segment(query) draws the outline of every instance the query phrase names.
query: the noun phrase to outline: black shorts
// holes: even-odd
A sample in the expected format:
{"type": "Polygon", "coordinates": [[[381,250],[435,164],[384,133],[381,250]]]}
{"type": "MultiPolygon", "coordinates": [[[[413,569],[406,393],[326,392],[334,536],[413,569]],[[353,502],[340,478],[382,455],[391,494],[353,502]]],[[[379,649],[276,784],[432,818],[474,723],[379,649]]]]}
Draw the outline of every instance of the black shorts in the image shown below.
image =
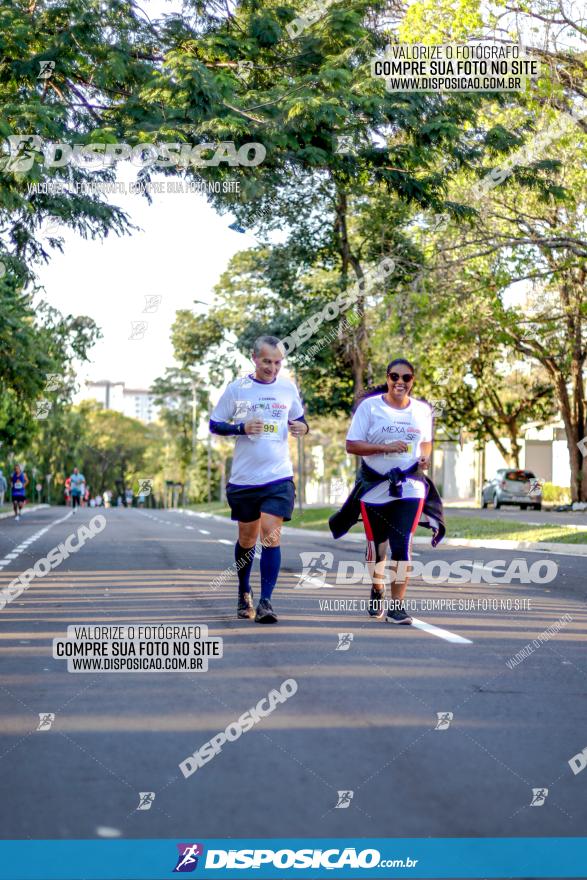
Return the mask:
{"type": "Polygon", "coordinates": [[[227,499],[231,509],[231,520],[247,523],[256,521],[262,512],[281,517],[286,521],[291,520],[295,502],[295,488],[292,477],[272,483],[250,487],[244,487],[228,484],[226,490],[227,499]]]}
{"type": "Polygon", "coordinates": [[[391,552],[391,559],[397,561],[409,561],[411,557],[411,549],[412,537],[418,525],[424,501],[420,499],[398,499],[384,504],[372,504],[361,502],[362,517],[367,539],[367,561],[378,562],[386,557],[388,542],[391,552]]]}

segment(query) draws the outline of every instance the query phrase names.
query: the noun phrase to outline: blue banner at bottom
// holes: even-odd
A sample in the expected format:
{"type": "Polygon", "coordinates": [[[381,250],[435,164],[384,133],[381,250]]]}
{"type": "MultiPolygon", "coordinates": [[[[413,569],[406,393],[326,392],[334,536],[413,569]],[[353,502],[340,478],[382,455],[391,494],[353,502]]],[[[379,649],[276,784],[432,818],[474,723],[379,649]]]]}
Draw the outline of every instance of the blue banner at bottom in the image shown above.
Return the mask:
{"type": "Polygon", "coordinates": [[[361,878],[367,880],[390,878],[486,878],[527,878],[587,878],[587,838],[441,838],[307,839],[292,838],[267,839],[99,840],[0,840],[0,880],[161,880],[190,874],[194,878],[225,880],[280,880],[294,877],[304,880],[315,878],[361,878]]]}

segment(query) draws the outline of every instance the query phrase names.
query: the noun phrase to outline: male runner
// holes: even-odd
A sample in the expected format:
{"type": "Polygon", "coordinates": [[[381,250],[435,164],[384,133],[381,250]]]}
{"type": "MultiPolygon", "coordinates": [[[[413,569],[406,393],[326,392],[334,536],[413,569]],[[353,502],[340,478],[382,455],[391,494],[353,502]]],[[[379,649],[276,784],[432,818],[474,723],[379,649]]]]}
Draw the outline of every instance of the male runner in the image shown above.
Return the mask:
{"type": "Polygon", "coordinates": [[[85,479],[84,475],[80,473],[78,468],[74,467],[73,472],[70,477],[72,510],[75,514],[76,507],[80,505],[82,497],[85,491],[85,479]]]}
{"type": "Polygon", "coordinates": [[[280,537],[282,522],[291,520],[295,499],[292,465],[288,447],[288,431],[295,436],[305,434],[309,430],[297,388],[291,381],[278,377],[283,357],[279,339],[273,336],[261,336],[255,341],[252,356],[255,367],[255,373],[229,383],[211,414],[210,429],[213,434],[237,436],[230,480],[227,486],[227,499],[231,508],[231,519],[238,521],[238,537],[235,553],[239,584],[237,617],[254,620],[259,623],[276,623],[278,619],[270,601],[281,565],[280,537]],[[259,532],[261,536],[261,595],[255,614],[250,578],[259,532]]]}
{"type": "Polygon", "coordinates": [[[29,482],[29,479],[26,473],[22,471],[20,465],[16,464],[11,479],[11,491],[12,501],[15,517],[15,521],[19,521],[22,508],[25,502],[25,489],[29,482]]]}

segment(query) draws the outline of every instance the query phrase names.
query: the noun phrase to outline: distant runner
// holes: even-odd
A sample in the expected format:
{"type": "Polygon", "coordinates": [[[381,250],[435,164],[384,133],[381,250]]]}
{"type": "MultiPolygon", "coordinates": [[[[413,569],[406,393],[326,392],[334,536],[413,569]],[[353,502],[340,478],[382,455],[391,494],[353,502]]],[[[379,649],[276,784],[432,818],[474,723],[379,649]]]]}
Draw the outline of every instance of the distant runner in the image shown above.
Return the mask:
{"type": "Polygon", "coordinates": [[[85,492],[85,479],[84,475],[80,473],[78,468],[74,467],[73,472],[70,478],[72,509],[75,514],[76,507],[80,506],[82,498],[85,492]]]}
{"type": "Polygon", "coordinates": [[[11,488],[12,502],[16,521],[20,520],[20,514],[25,501],[25,493],[26,487],[29,483],[29,479],[26,473],[22,471],[20,465],[16,464],[13,472],[11,476],[11,488]]]}
{"type": "MultiPolygon", "coordinates": [[[[423,511],[428,517],[424,524],[434,529],[433,547],[444,535],[442,503],[434,484],[422,472],[428,468],[432,445],[432,410],[428,404],[410,396],[414,381],[414,369],[410,361],[400,358],[390,362],[387,368],[387,383],[366,391],[360,400],[347,434],[346,451],[362,457],[361,468],[353,491],[341,509],[329,521],[334,538],[344,535],[361,514],[367,539],[367,560],[373,580],[368,613],[375,618],[383,618],[385,589],[384,570],[389,545],[392,559],[398,563],[410,561],[412,537],[423,511]]],[[[392,601],[385,620],[390,623],[408,625],[413,621],[405,609],[404,600],[408,579],[407,567],[398,565],[392,581],[392,601]]]]}
{"type": "Polygon", "coordinates": [[[3,472],[0,468],[0,507],[4,506],[4,501],[8,486],[6,479],[3,474],[3,472]]]}
{"type": "Polygon", "coordinates": [[[297,388],[291,381],[278,377],[283,358],[277,336],[261,336],[255,341],[252,359],[255,365],[255,373],[229,383],[211,414],[210,429],[213,434],[237,436],[230,480],[226,492],[232,519],[238,521],[238,539],[235,549],[239,586],[237,617],[253,619],[259,623],[276,623],[278,619],[271,603],[272,593],[278,578],[281,562],[280,537],[282,523],[291,519],[295,501],[293,470],[288,447],[288,431],[295,436],[305,434],[309,430],[297,388]],[[261,538],[261,596],[255,612],[250,582],[250,576],[259,534],[261,538]]]}

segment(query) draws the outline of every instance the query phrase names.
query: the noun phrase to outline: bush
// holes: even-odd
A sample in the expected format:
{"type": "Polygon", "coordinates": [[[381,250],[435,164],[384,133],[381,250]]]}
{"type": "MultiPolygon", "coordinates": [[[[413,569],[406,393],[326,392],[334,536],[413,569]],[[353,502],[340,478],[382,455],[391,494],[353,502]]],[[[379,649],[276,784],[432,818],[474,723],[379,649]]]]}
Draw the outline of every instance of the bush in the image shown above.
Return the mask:
{"type": "Polygon", "coordinates": [[[569,487],[565,487],[557,486],[551,483],[547,482],[543,486],[543,501],[548,502],[562,504],[571,503],[571,491],[569,487]]]}

